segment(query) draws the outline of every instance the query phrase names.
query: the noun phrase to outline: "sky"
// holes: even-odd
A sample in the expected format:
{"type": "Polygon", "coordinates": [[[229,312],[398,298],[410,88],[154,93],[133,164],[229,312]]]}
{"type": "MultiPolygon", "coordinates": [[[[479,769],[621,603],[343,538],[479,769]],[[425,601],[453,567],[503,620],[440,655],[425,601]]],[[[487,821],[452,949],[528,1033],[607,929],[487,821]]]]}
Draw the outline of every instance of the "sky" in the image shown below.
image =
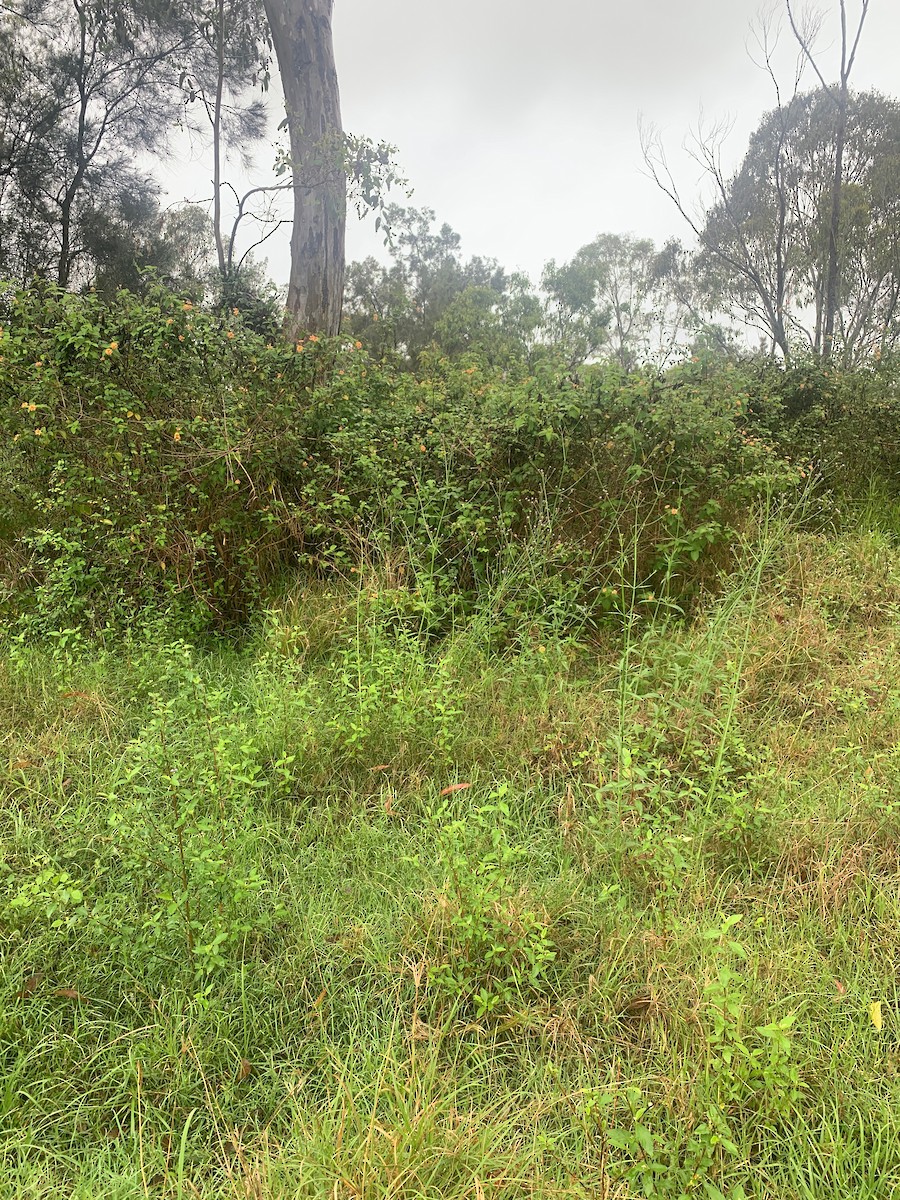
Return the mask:
{"type": "MultiPolygon", "coordinates": [[[[659,242],[689,233],[672,205],[647,176],[640,149],[639,122],[658,128],[684,196],[702,201],[702,174],[681,147],[697,124],[732,123],[722,156],[735,169],[762,114],[774,106],[773,82],[753,59],[761,57],[753,31],[766,11],[783,27],[775,56],[780,80],[790,90],[797,53],[780,0],[763,9],[756,0],[420,0],[335,0],[333,33],[345,129],[397,145],[397,158],[414,191],[410,204],[430,208],[461,235],[463,254],[496,258],[507,270],[522,269],[536,281],[546,260],[565,261],[600,232],[632,233],[659,242]]],[[[900,95],[900,0],[872,0],[850,85],[900,95]]],[[[819,7],[828,17],[817,44],[825,78],[835,77],[839,59],[838,0],[823,0],[819,7]]],[[[347,260],[384,252],[370,220],[360,226],[352,212],[348,218],[347,260]]],[[[280,283],[287,278],[287,238],[267,244],[270,272],[280,283]]],[[[268,168],[272,153],[264,145],[255,152],[260,173],[268,168]]],[[[855,28],[861,0],[847,0],[848,22],[855,28]]]]}

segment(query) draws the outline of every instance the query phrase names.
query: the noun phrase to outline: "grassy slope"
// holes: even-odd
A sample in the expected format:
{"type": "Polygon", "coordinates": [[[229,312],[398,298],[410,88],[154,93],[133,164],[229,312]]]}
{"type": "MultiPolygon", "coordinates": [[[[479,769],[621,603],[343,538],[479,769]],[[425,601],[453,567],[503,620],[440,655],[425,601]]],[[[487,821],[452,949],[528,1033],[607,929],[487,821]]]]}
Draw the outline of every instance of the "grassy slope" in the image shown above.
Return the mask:
{"type": "Polygon", "coordinates": [[[897,835],[900,824],[900,543],[884,512],[837,536],[763,530],[723,596],[687,627],[644,618],[589,649],[551,641],[536,627],[501,653],[490,614],[436,647],[422,649],[370,577],[358,590],[316,589],[287,598],[248,647],[196,650],[160,636],[78,658],[10,647],[0,668],[2,826],[0,1196],[583,1197],[669,1196],[880,1197],[900,1194],[897,835]]]}

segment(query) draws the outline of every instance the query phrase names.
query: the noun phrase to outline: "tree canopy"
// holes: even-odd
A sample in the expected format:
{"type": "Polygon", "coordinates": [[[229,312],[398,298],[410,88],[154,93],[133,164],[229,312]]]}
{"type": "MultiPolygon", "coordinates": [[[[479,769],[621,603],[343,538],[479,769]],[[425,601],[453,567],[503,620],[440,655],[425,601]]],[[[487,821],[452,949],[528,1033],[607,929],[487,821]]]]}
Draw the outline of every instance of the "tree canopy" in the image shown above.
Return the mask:
{"type": "MultiPolygon", "coordinates": [[[[801,348],[820,354],[825,348],[828,285],[831,178],[835,154],[835,128],[830,100],[821,90],[797,95],[788,106],[768,112],[752,136],[741,167],[729,181],[722,180],[718,199],[708,211],[699,238],[698,272],[710,301],[764,330],[786,356],[801,348]]],[[[834,352],[850,364],[877,347],[883,352],[900,337],[897,308],[900,282],[900,103],[876,92],[850,93],[843,151],[844,204],[838,232],[838,302],[834,332],[834,352]]]]}

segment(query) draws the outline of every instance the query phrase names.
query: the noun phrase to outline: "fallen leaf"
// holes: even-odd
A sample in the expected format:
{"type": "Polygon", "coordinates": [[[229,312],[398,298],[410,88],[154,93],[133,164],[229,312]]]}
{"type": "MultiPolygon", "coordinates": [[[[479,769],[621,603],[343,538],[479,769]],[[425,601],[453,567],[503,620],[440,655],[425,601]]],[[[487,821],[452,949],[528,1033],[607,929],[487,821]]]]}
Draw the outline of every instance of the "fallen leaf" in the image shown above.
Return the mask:
{"type": "Polygon", "coordinates": [[[384,805],[384,810],[387,815],[395,815],[392,807],[393,797],[392,795],[388,795],[385,800],[384,805]]]}
{"type": "Polygon", "coordinates": [[[385,763],[374,766],[371,769],[372,772],[378,772],[383,771],[389,769],[390,765],[389,763],[385,763]]]}
{"type": "Polygon", "coordinates": [[[27,759],[19,759],[12,763],[10,769],[13,770],[26,770],[34,765],[32,761],[27,759]]]}
{"type": "Polygon", "coordinates": [[[33,994],[45,976],[43,971],[37,971],[28,977],[20,990],[17,994],[19,998],[23,998],[33,994]]]}
{"type": "Polygon", "coordinates": [[[471,783],[467,782],[462,782],[449,785],[440,791],[439,795],[442,797],[464,790],[471,788],[471,783]]]}
{"type": "Polygon", "coordinates": [[[882,1007],[881,1002],[874,1002],[869,1005],[868,1011],[872,1023],[875,1029],[880,1031],[883,1027],[882,1007]]]}
{"type": "Polygon", "coordinates": [[[316,999],[313,1004],[313,1009],[318,1010],[321,1006],[327,994],[327,989],[323,988],[316,999]]]}
{"type": "Polygon", "coordinates": [[[846,996],[847,990],[846,986],[839,980],[835,979],[834,982],[838,997],[846,996]]]}
{"type": "Polygon", "coordinates": [[[251,1063],[246,1058],[241,1058],[238,1072],[236,1082],[239,1083],[247,1079],[252,1074],[253,1068],[251,1063]]]}
{"type": "Polygon", "coordinates": [[[62,988],[54,990],[53,995],[56,997],[82,1001],[85,999],[76,989],[70,988],[62,988]]]}

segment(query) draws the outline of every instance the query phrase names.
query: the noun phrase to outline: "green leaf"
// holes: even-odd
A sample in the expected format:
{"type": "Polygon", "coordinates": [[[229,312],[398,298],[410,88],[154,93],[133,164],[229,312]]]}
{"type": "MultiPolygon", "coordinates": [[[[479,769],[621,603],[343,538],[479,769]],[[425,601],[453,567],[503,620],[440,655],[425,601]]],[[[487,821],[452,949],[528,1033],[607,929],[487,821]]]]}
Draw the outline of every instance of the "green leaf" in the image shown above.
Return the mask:
{"type": "Polygon", "coordinates": [[[654,1138],[646,1126],[636,1122],[634,1130],[635,1137],[638,1143],[648,1158],[652,1158],[654,1154],[655,1148],[654,1138]]]}

